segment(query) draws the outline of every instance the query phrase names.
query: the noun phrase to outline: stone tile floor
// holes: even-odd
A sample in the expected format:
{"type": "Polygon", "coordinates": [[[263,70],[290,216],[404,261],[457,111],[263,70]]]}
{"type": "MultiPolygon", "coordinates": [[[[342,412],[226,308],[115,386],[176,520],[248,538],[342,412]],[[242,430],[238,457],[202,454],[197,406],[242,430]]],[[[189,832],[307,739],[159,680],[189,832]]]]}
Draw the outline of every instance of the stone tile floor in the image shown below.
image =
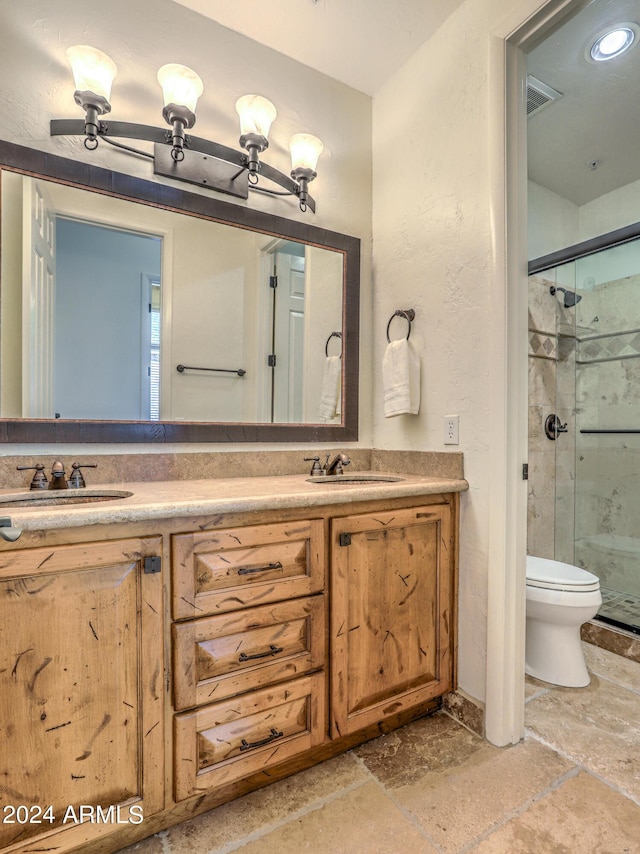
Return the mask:
{"type": "Polygon", "coordinates": [[[525,740],[508,748],[497,749],[443,713],[419,721],[329,761],[161,833],[127,849],[127,854],[223,854],[238,851],[248,854],[290,854],[305,851],[320,854],[459,854],[476,851],[485,854],[637,854],[640,850],[640,664],[585,643],[587,662],[592,675],[591,685],[583,689],[562,689],[529,678],[526,685],[525,740]]]}

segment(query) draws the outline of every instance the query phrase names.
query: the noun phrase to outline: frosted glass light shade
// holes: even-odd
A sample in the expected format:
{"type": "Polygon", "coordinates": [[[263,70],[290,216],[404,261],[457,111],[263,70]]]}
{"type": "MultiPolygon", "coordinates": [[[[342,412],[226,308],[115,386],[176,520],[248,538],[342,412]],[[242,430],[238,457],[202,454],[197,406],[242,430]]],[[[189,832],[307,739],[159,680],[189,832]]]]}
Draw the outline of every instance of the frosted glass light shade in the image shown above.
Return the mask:
{"type": "Polygon", "coordinates": [[[109,102],[113,80],[117,73],[117,68],[112,59],[98,49],[84,45],[77,45],[67,49],[66,53],[72,68],[76,91],[89,91],[108,100],[109,102]]]}
{"type": "Polygon", "coordinates": [[[195,113],[197,101],[203,92],[203,84],[201,78],[190,68],[177,64],[166,64],[159,69],[157,76],[158,81],[163,91],[164,105],[174,104],[185,107],[193,113],[195,113]]]}
{"type": "Polygon", "coordinates": [[[255,134],[268,138],[271,125],[277,115],[274,105],[267,99],[261,96],[251,94],[240,97],[236,103],[236,110],[240,118],[241,136],[255,134]]]}
{"type": "Polygon", "coordinates": [[[293,171],[299,168],[309,169],[315,173],[318,159],[323,149],[323,144],[320,139],[310,134],[295,134],[291,139],[289,144],[293,171]]]}

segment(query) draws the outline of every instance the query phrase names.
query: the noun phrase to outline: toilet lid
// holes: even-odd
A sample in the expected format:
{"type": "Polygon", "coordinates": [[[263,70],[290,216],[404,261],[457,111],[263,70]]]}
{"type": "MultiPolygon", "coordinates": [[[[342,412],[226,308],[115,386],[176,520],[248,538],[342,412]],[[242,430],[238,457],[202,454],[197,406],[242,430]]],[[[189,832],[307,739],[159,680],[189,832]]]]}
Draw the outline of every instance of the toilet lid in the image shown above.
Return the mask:
{"type": "Polygon", "coordinates": [[[527,555],[526,570],[526,581],[528,585],[544,589],[563,590],[581,592],[587,592],[600,589],[600,582],[597,576],[586,570],[566,563],[527,555]]]}

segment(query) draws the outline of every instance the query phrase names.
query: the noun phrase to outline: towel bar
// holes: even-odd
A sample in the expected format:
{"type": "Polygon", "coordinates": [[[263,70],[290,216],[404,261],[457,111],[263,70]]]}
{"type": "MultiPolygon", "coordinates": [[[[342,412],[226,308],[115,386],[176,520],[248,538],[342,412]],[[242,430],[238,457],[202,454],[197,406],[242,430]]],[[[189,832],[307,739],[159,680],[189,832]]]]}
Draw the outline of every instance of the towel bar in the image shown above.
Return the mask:
{"type": "Polygon", "coordinates": [[[181,373],[191,370],[200,371],[218,372],[236,374],[241,377],[246,374],[246,370],[242,369],[225,369],[204,367],[188,366],[180,364],[176,366],[176,370],[181,373]]]}
{"type": "Polygon", "coordinates": [[[391,343],[389,332],[392,321],[397,316],[405,318],[408,324],[408,328],[406,338],[408,340],[411,333],[411,324],[415,317],[415,311],[411,308],[406,310],[396,310],[391,317],[387,325],[386,335],[388,343],[391,343]]]}
{"type": "Polygon", "coordinates": [[[610,428],[606,429],[581,429],[579,432],[582,434],[636,434],[640,433],[640,429],[634,428],[610,428]]]}

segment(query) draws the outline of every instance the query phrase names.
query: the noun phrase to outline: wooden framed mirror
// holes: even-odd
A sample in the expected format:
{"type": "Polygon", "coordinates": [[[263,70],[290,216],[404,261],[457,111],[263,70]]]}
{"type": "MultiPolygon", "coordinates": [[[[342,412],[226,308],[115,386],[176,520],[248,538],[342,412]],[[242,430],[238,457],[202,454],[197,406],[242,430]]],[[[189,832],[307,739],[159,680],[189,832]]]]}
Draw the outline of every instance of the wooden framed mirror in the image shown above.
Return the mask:
{"type": "Polygon", "coordinates": [[[0,141],[2,240],[0,247],[0,441],[13,443],[224,442],[344,442],[358,439],[358,377],[360,247],[359,239],[156,182],[146,180],[0,141]],[[329,375],[337,384],[335,414],[320,403],[329,375]]]}

